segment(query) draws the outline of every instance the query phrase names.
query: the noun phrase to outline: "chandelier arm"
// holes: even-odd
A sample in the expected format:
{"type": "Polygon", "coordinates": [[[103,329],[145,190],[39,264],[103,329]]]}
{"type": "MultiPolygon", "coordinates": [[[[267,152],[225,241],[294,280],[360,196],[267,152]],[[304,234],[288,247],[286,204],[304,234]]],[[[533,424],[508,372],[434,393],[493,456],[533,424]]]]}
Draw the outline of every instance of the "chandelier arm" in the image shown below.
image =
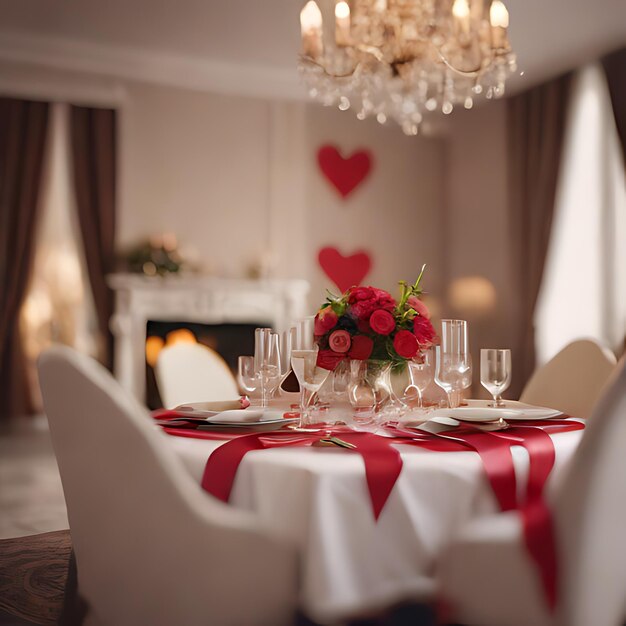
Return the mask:
{"type": "Polygon", "coordinates": [[[444,64],[448,68],[452,71],[460,75],[460,76],[478,78],[480,75],[480,70],[482,66],[482,62],[475,70],[462,70],[452,65],[444,55],[439,48],[434,45],[435,49],[440,59],[444,64]]]}
{"type": "Polygon", "coordinates": [[[363,52],[372,56],[380,63],[385,63],[383,54],[379,48],[375,46],[368,45],[362,44],[357,44],[355,47],[358,51],[363,52]]]}
{"type": "Polygon", "coordinates": [[[335,78],[348,78],[354,75],[359,67],[360,64],[355,65],[354,69],[350,72],[343,74],[336,74],[328,71],[325,66],[321,63],[308,56],[301,55],[301,62],[308,64],[313,65],[321,69],[323,73],[330,77],[335,78]]]}

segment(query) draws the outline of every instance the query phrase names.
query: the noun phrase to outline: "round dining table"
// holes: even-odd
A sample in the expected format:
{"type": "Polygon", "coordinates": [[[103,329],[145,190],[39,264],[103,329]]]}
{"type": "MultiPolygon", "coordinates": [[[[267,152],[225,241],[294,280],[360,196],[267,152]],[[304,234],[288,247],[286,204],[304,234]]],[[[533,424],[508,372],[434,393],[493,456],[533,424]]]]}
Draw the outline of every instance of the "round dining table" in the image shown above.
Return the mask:
{"type": "MultiPolygon", "coordinates": [[[[499,508],[480,456],[472,450],[439,452],[401,443],[393,443],[402,460],[402,469],[378,517],[373,514],[363,457],[354,451],[338,447],[284,447],[251,451],[243,457],[237,469],[228,500],[230,506],[252,512],[263,526],[270,527],[298,548],[301,557],[300,604],[305,614],[317,622],[324,623],[374,612],[402,601],[430,602],[434,598],[436,568],[439,556],[462,526],[478,516],[496,513],[499,508]]],[[[209,457],[224,441],[172,435],[167,439],[195,481],[201,483],[209,457]]],[[[546,486],[547,498],[560,480],[579,443],[583,430],[551,435],[554,445],[555,461],[546,486]]],[[[518,495],[524,492],[529,470],[529,456],[525,447],[513,445],[511,449],[518,495]]]]}

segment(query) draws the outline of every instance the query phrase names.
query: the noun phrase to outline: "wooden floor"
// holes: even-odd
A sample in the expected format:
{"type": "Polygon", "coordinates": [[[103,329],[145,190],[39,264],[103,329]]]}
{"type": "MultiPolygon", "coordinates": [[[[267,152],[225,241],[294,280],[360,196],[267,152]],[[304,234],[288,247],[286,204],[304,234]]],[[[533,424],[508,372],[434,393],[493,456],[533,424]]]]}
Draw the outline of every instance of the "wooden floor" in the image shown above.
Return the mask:
{"type": "Polygon", "coordinates": [[[42,625],[60,624],[64,606],[70,561],[71,541],[69,531],[65,530],[24,537],[0,540],[0,625],[28,623],[42,625]]]}

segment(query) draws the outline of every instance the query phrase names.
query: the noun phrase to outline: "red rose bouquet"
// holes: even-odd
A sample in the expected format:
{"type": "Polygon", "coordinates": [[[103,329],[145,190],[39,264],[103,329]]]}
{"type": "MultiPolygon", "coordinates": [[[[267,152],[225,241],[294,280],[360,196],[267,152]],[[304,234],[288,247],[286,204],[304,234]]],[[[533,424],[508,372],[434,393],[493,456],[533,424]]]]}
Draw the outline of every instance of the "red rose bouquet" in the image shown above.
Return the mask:
{"type": "Polygon", "coordinates": [[[437,342],[438,338],[431,323],[428,309],[419,298],[422,292],[420,285],[425,265],[414,285],[400,281],[401,294],[398,302],[387,292],[373,287],[354,286],[338,297],[330,295],[315,316],[315,340],[319,347],[317,365],[332,371],[345,358],[363,360],[372,359],[391,361],[396,369],[400,368],[410,359],[437,342]]]}

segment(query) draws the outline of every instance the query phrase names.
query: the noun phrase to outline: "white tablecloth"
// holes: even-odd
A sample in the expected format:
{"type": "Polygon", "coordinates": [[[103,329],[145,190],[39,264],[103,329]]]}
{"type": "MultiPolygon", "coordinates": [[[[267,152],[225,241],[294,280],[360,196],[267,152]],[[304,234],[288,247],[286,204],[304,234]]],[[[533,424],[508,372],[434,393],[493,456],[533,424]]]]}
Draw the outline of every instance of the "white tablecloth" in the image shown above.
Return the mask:
{"type": "MultiPolygon", "coordinates": [[[[332,448],[284,448],[249,452],[240,465],[230,498],[230,505],[253,512],[298,545],[302,556],[301,605],[310,617],[321,622],[380,608],[403,599],[427,600],[432,597],[437,556],[461,526],[471,518],[498,510],[495,498],[486,478],[479,456],[473,452],[435,452],[399,445],[404,466],[378,521],[374,519],[366,483],[363,460],[358,453],[332,448]]],[[[196,481],[200,482],[208,455],[223,442],[170,436],[169,440],[196,481]]],[[[553,489],[577,446],[583,430],[555,435],[556,461],[547,489],[553,489]]],[[[524,448],[514,446],[513,454],[520,493],[525,487],[529,459],[524,448]]]]}

